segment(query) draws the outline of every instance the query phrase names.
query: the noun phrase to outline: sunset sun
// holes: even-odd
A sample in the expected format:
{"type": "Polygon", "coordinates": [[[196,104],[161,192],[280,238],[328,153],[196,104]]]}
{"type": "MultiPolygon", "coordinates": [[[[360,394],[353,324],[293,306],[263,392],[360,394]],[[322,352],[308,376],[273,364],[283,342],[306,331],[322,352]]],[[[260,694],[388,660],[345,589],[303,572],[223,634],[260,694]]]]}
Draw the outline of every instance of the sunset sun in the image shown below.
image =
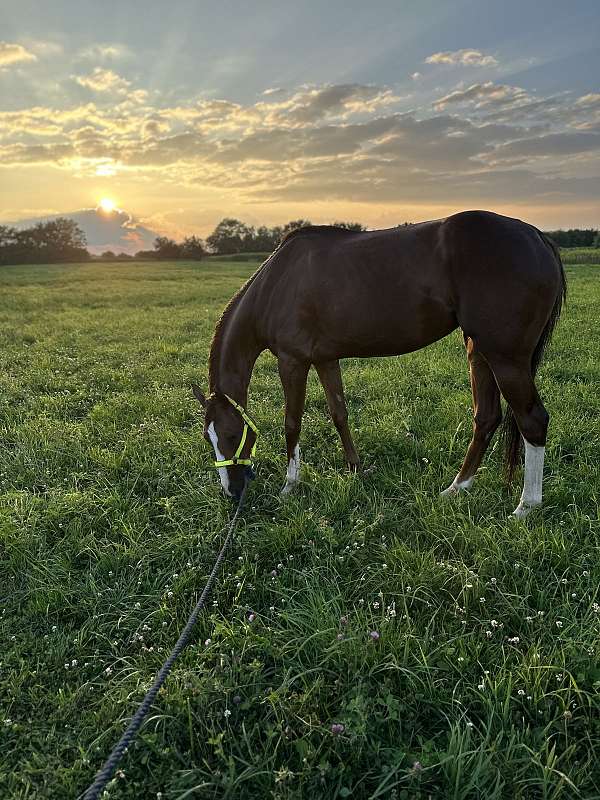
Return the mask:
{"type": "Polygon", "coordinates": [[[116,205],[114,201],[110,198],[104,197],[99,202],[99,208],[106,213],[111,213],[116,209],[116,205]]]}

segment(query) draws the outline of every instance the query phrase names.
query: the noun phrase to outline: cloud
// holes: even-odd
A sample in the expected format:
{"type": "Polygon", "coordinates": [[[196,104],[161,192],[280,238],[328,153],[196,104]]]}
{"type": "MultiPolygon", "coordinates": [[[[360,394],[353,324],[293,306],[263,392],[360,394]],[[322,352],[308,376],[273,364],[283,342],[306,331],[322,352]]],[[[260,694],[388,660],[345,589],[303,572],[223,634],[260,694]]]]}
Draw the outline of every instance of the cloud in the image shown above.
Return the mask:
{"type": "Polygon", "coordinates": [[[225,98],[195,100],[171,106],[154,102],[154,98],[112,70],[96,67],[90,74],[78,77],[99,96],[94,101],[62,109],[35,106],[16,112],[0,112],[0,168],[28,167],[42,163],[78,176],[117,175],[124,181],[129,179],[169,185],[175,190],[215,192],[221,205],[229,196],[237,203],[315,202],[331,199],[372,203],[433,202],[493,204],[498,201],[548,203],[593,198],[592,188],[600,171],[600,137],[595,94],[577,98],[567,93],[556,96],[533,95],[521,87],[487,82],[458,86],[427,107],[408,109],[405,100],[386,87],[353,83],[304,86],[269,93],[250,103],[237,103],[225,98]]]}
{"type": "Polygon", "coordinates": [[[37,59],[35,55],[20,44],[14,43],[10,43],[2,41],[0,44],[0,68],[9,66],[18,63],[36,61],[37,59]]]}
{"type": "Polygon", "coordinates": [[[588,109],[600,109],[600,93],[591,93],[585,95],[581,97],[576,101],[576,105],[583,108],[588,109]]]}
{"type": "Polygon", "coordinates": [[[520,139],[498,146],[493,153],[494,161],[509,159],[524,158],[528,159],[549,156],[567,156],[596,151],[600,151],[600,133],[580,132],[555,133],[533,138],[520,139]]]}
{"type": "Polygon", "coordinates": [[[476,83],[466,88],[461,88],[453,91],[434,102],[434,107],[438,110],[443,110],[449,105],[472,103],[478,108],[485,106],[500,106],[529,100],[530,96],[523,88],[500,84],[489,81],[484,83],[476,83]]]}
{"type": "Polygon", "coordinates": [[[125,94],[129,92],[130,82],[109,69],[105,69],[97,66],[90,75],[84,76],[73,76],[78,84],[93,91],[102,93],[107,92],[121,94],[125,94]]]}
{"type": "Polygon", "coordinates": [[[430,64],[441,64],[471,66],[495,66],[499,63],[493,56],[484,54],[480,50],[472,49],[462,49],[455,51],[446,51],[434,53],[425,59],[425,63],[430,64]]]}
{"type": "Polygon", "coordinates": [[[90,60],[97,62],[102,61],[113,61],[129,57],[132,53],[126,45],[115,43],[96,43],[79,51],[79,57],[83,59],[90,60]]]}

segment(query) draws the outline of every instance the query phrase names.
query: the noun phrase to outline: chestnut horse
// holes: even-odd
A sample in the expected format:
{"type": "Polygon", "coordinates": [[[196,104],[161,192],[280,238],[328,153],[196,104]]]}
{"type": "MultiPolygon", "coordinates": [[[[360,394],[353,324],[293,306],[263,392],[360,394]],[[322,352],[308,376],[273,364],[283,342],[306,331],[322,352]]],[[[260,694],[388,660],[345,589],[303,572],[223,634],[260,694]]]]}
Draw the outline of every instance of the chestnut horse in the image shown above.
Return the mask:
{"type": "Polygon", "coordinates": [[[448,496],[469,488],[491,439],[501,420],[500,394],[506,399],[506,462],[510,477],[519,458],[521,437],[526,445],[523,493],[514,514],[522,517],[541,502],[544,453],[549,417],[535,386],[534,377],[566,296],[565,275],[557,248],[543,233],[523,221],[483,211],[467,211],[441,219],[392,229],[357,232],[330,226],[312,226],[292,231],[231,300],[217,325],[210,352],[208,399],[196,385],[193,392],[205,408],[205,437],[213,445],[223,488],[228,495],[239,497],[257,435],[245,415],[249,382],[257,356],[267,348],[276,356],[285,398],[285,430],[288,468],[284,494],[299,480],[300,462],[299,439],[308,371],[313,364],[324,388],[333,421],[340,435],[349,468],[357,469],[360,462],[351,437],[339,363],[340,358],[400,355],[423,348],[461,327],[470,370],[474,412],[473,433],[462,467],[443,495],[448,496]]]}

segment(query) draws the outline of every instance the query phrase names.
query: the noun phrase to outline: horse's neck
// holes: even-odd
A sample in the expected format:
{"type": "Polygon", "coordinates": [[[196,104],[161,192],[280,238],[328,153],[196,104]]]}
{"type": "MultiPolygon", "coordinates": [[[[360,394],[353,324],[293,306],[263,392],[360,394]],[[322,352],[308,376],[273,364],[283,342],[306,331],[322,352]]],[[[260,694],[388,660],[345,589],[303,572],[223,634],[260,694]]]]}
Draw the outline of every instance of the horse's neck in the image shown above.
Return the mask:
{"type": "Polygon", "coordinates": [[[225,321],[220,334],[215,362],[215,374],[211,376],[211,391],[220,391],[226,393],[243,406],[247,404],[248,389],[254,365],[259,354],[264,349],[259,343],[255,332],[254,319],[248,299],[242,296],[225,321]]]}

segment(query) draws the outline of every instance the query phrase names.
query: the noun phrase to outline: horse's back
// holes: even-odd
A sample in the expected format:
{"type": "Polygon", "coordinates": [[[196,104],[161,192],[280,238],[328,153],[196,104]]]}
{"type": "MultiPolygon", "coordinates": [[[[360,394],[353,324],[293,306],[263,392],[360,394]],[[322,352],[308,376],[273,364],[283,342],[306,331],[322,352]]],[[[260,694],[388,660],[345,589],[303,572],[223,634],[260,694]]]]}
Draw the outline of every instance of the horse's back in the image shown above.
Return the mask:
{"type": "Polygon", "coordinates": [[[483,211],[468,211],[442,219],[384,230],[359,232],[327,226],[310,226],[288,236],[262,276],[260,311],[265,338],[273,351],[295,349],[297,354],[314,361],[351,356],[392,355],[418,349],[446,335],[459,325],[470,335],[496,335],[498,326],[505,326],[518,316],[517,330],[527,326],[527,315],[532,317],[531,329],[536,328],[555,298],[560,277],[555,258],[537,230],[523,221],[483,211]]]}

